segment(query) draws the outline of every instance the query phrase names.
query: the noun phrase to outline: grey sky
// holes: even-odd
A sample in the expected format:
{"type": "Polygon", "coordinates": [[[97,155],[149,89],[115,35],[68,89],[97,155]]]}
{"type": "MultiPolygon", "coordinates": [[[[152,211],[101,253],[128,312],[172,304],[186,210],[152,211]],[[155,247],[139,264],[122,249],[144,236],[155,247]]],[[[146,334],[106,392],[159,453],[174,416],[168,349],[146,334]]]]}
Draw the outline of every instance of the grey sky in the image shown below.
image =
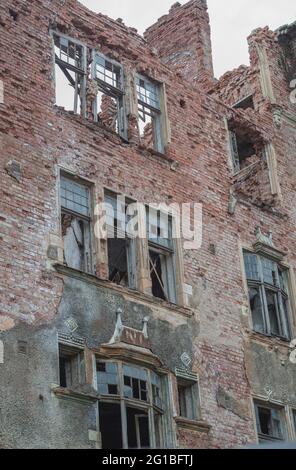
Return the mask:
{"type": "MultiPolygon", "coordinates": [[[[243,63],[248,64],[248,52],[246,39],[252,30],[260,26],[269,26],[273,29],[296,20],[296,0],[208,0],[209,10],[211,22],[215,72],[217,78],[226,71],[234,68],[243,63]]],[[[103,13],[115,19],[122,18],[126,24],[137,28],[141,33],[161,16],[167,13],[174,0],[79,0],[86,6],[94,11],[103,13]]],[[[186,0],[180,1],[183,5],[186,0]]]]}

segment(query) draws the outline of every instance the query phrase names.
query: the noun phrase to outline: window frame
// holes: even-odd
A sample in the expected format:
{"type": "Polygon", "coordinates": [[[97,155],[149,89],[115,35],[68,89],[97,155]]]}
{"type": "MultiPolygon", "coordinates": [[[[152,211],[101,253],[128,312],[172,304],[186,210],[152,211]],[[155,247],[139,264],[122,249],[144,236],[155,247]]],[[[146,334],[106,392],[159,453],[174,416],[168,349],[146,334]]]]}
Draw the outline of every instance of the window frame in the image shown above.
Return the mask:
{"type": "MultiPolygon", "coordinates": [[[[164,109],[162,101],[162,88],[163,84],[143,75],[137,73],[135,82],[138,117],[139,121],[141,120],[145,123],[145,116],[151,117],[151,122],[153,133],[153,149],[159,153],[164,153],[165,147],[164,136],[163,121],[164,109]],[[159,107],[154,106],[146,102],[139,97],[140,93],[138,88],[141,86],[137,83],[142,80],[143,82],[153,86],[157,93],[159,107]],[[142,113],[144,116],[144,121],[141,117],[142,113]]],[[[140,136],[142,140],[142,136],[140,135],[140,136]]]]}
{"type": "MultiPolygon", "coordinates": [[[[173,239],[174,227],[174,216],[170,213],[166,213],[160,209],[156,208],[155,209],[151,208],[152,212],[156,212],[157,216],[157,230],[161,230],[161,220],[163,215],[168,222],[168,240],[170,240],[172,246],[167,246],[158,242],[158,238],[161,239],[160,235],[151,239],[150,234],[149,206],[146,206],[146,230],[148,245],[149,271],[149,276],[152,284],[152,273],[153,269],[154,271],[159,283],[160,287],[163,292],[165,298],[154,296],[152,297],[159,298],[169,303],[177,304],[176,268],[176,251],[178,248],[174,238],[173,239]],[[163,278],[161,283],[155,268],[156,264],[150,255],[150,251],[159,256],[159,260],[163,271],[163,278]]],[[[151,293],[152,291],[152,285],[151,286],[151,293]]]]}
{"type": "Polygon", "coordinates": [[[71,389],[77,386],[82,385],[86,383],[86,361],[84,348],[76,345],[71,345],[59,340],[58,345],[58,362],[59,380],[59,384],[61,388],[71,389]],[[62,384],[61,369],[61,360],[62,358],[70,361],[70,365],[71,383],[68,383],[67,376],[67,372],[65,369],[65,374],[66,384],[64,385],[62,384]],[[76,381],[73,380],[73,370],[75,366],[76,371],[74,371],[76,376],[76,381]]]}
{"type": "MultiPolygon", "coordinates": [[[[156,449],[155,422],[155,417],[160,417],[160,420],[158,432],[160,443],[159,448],[163,448],[164,440],[164,431],[162,422],[165,411],[164,407],[160,409],[153,401],[154,399],[152,387],[152,381],[151,376],[154,372],[160,381],[160,389],[161,399],[164,405],[164,394],[162,390],[163,385],[162,381],[162,377],[159,373],[148,367],[135,364],[124,360],[110,359],[106,359],[96,356],[96,364],[101,363],[114,363],[117,365],[118,387],[118,394],[114,395],[108,394],[99,394],[98,406],[100,414],[100,403],[120,404],[121,416],[122,449],[128,449],[127,409],[129,407],[146,413],[148,417],[150,449],[156,449]],[[124,392],[124,366],[132,367],[145,370],[147,374],[147,402],[139,399],[125,397],[124,392]]],[[[98,389],[97,371],[96,373],[96,388],[98,389]]]]}
{"type": "MultiPolygon", "coordinates": [[[[138,286],[137,271],[137,239],[133,237],[128,234],[125,225],[124,231],[125,237],[123,238],[120,237],[120,233],[124,230],[116,227],[110,227],[108,224],[108,219],[106,223],[107,235],[107,254],[108,276],[109,281],[115,283],[110,280],[109,257],[109,238],[110,228],[111,228],[114,233],[114,238],[123,239],[126,243],[126,256],[128,276],[128,284],[127,288],[131,289],[136,290],[138,286]]],[[[114,199],[117,205],[118,198],[123,196],[107,188],[104,188],[104,202],[108,202],[107,198],[114,199]]],[[[124,196],[125,204],[126,204],[125,208],[127,208],[129,204],[134,204],[136,202],[124,196]]],[[[128,218],[126,211],[125,210],[126,226],[128,222],[127,218],[128,218]]],[[[119,219],[116,219],[116,213],[114,213],[114,221],[119,219]]]]}
{"type": "MultiPolygon", "coordinates": [[[[126,117],[125,88],[124,69],[123,65],[118,62],[95,50],[94,50],[92,54],[93,61],[92,62],[91,73],[92,79],[96,82],[101,93],[116,99],[117,107],[118,129],[118,134],[127,141],[127,121],[126,117]],[[113,66],[119,69],[119,87],[116,87],[97,77],[97,73],[96,69],[97,63],[97,58],[103,59],[105,62],[109,62],[113,66]]],[[[93,103],[93,113],[95,122],[99,122],[98,117],[97,96],[93,103]]]]}
{"type": "MultiPolygon", "coordinates": [[[[51,29],[50,34],[52,41],[53,67],[53,72],[55,87],[55,100],[56,98],[56,91],[57,87],[56,74],[56,65],[61,68],[63,66],[73,72],[79,76],[81,80],[80,91],[74,94],[74,98],[73,111],[76,114],[80,114],[84,117],[86,117],[86,99],[87,77],[87,46],[78,40],[60,32],[55,30],[51,29]],[[82,60],[82,68],[78,68],[56,56],[55,47],[55,36],[68,41],[72,43],[76,46],[81,47],[82,55],[81,62],[82,60]],[[80,97],[81,107],[81,111],[82,112],[78,113],[78,96],[80,97]]],[[[71,80],[66,76],[66,77],[71,84],[71,80]]]]}
{"type": "MultiPolygon", "coordinates": [[[[71,216],[83,222],[84,226],[84,236],[86,235],[87,242],[84,246],[84,251],[83,258],[84,268],[83,272],[87,274],[95,274],[95,249],[94,226],[93,194],[93,183],[72,173],[68,172],[62,168],[59,169],[58,188],[59,218],[60,233],[61,239],[63,239],[62,226],[62,216],[63,214],[71,216]],[[73,182],[88,189],[89,215],[85,215],[65,207],[62,205],[61,186],[61,182],[63,178],[73,182]]],[[[64,258],[64,264],[67,265],[64,258]]],[[[64,256],[64,248],[63,250],[63,258],[64,256]]]]}
{"type": "Polygon", "coordinates": [[[183,374],[177,374],[176,378],[177,380],[178,403],[179,409],[179,417],[185,420],[192,421],[197,421],[201,418],[200,399],[199,381],[197,376],[195,379],[189,379],[183,374]],[[184,397],[185,401],[185,411],[183,414],[183,409],[180,391],[182,387],[182,393],[185,393],[184,397]],[[192,402],[188,408],[188,401],[192,402]]]}
{"type": "Polygon", "coordinates": [[[275,337],[286,341],[290,341],[292,336],[292,327],[291,290],[289,280],[289,268],[267,256],[253,252],[248,249],[243,249],[243,262],[245,279],[248,293],[248,300],[252,323],[253,332],[270,337],[275,337]],[[250,298],[250,289],[257,289],[259,292],[261,304],[262,326],[263,331],[258,331],[255,329],[253,313],[250,298]],[[273,292],[276,297],[277,301],[275,304],[276,310],[276,317],[279,330],[279,334],[272,332],[270,318],[270,314],[268,309],[267,292],[273,292]],[[264,278],[264,270],[262,262],[264,259],[273,263],[276,268],[276,284],[269,284],[264,278]],[[246,256],[251,256],[256,258],[258,273],[258,279],[249,279],[246,267],[246,256]],[[281,272],[286,273],[286,286],[287,292],[282,288],[279,273],[281,272]],[[287,308],[284,307],[284,300],[287,308]]]}
{"type": "Polygon", "coordinates": [[[255,399],[253,402],[254,406],[255,416],[256,431],[258,439],[260,443],[269,442],[281,442],[286,440],[288,435],[287,420],[285,406],[277,405],[273,403],[268,402],[262,402],[255,399]],[[271,424],[276,419],[272,417],[272,413],[276,411],[278,415],[280,426],[280,431],[283,437],[279,437],[272,435],[265,434],[262,432],[259,415],[259,408],[270,411],[271,415],[271,424]]]}

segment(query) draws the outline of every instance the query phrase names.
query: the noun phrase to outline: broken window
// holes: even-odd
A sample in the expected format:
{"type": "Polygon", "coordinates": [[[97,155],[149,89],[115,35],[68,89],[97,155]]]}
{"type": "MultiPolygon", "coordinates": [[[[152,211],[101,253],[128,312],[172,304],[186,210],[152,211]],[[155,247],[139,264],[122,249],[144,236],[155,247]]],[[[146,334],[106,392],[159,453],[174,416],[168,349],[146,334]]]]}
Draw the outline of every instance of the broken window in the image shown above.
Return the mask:
{"type": "Polygon", "coordinates": [[[150,270],[150,274],[152,285],[152,292],[153,296],[176,304],[175,266],[175,248],[174,241],[172,237],[172,225],[173,221],[171,216],[160,211],[151,208],[147,209],[147,224],[150,270]]]}
{"type": "Polygon", "coordinates": [[[91,238],[91,220],[90,197],[90,191],[89,187],[75,180],[62,175],[60,182],[61,219],[61,224],[64,249],[64,262],[68,267],[82,271],[92,273],[91,238]]]}
{"type": "Polygon", "coordinates": [[[59,344],[59,368],[60,386],[66,388],[72,388],[81,384],[84,384],[86,380],[85,375],[85,365],[84,352],[74,347],[59,344]]]}
{"type": "Polygon", "coordinates": [[[124,100],[123,67],[115,61],[106,58],[100,54],[96,53],[94,54],[93,69],[93,74],[98,87],[98,91],[96,99],[94,103],[94,113],[95,121],[99,122],[126,138],[126,126],[124,100]]]}
{"type": "Polygon", "coordinates": [[[78,42],[63,35],[54,32],[53,34],[55,58],[55,73],[56,95],[56,104],[63,107],[69,111],[73,111],[77,114],[85,114],[86,74],[86,48],[78,42]]]}
{"type": "Polygon", "coordinates": [[[245,168],[259,162],[265,155],[265,148],[264,143],[260,134],[246,127],[240,126],[234,122],[228,122],[230,146],[233,167],[235,172],[239,172],[245,168]]]}
{"type": "Polygon", "coordinates": [[[135,238],[129,233],[128,226],[130,218],[128,212],[128,206],[130,201],[121,198],[113,193],[106,191],[105,196],[105,201],[107,209],[106,217],[107,221],[108,253],[109,281],[125,287],[136,288],[136,273],[135,250],[135,238]]]}
{"type": "Polygon", "coordinates": [[[261,442],[279,440],[284,440],[285,438],[284,420],[283,413],[283,409],[274,407],[255,404],[256,418],[258,436],[260,441],[261,442]]]}
{"type": "Polygon", "coordinates": [[[272,260],[246,251],[244,255],[245,270],[248,284],[250,308],[252,314],[253,328],[256,332],[288,339],[290,338],[289,316],[288,271],[272,260]]]}
{"type": "Polygon", "coordinates": [[[249,95],[233,105],[233,108],[236,109],[254,109],[254,104],[253,95],[249,95]]]}
{"type": "Polygon", "coordinates": [[[136,449],[161,447],[162,439],[162,404],[160,378],[157,374],[145,368],[119,362],[99,361],[97,365],[97,371],[98,389],[100,396],[99,406],[100,428],[103,449],[118,449],[123,448],[136,449]]]}
{"type": "Polygon", "coordinates": [[[138,102],[139,124],[140,136],[146,147],[151,148],[162,153],[164,150],[164,146],[162,132],[161,113],[162,115],[160,100],[160,85],[157,84],[141,76],[137,76],[136,82],[138,102]]]}
{"type": "Polygon", "coordinates": [[[198,383],[194,382],[181,378],[177,378],[178,392],[179,409],[179,413],[181,417],[191,420],[197,420],[199,416],[199,408],[198,387],[198,383]]]}

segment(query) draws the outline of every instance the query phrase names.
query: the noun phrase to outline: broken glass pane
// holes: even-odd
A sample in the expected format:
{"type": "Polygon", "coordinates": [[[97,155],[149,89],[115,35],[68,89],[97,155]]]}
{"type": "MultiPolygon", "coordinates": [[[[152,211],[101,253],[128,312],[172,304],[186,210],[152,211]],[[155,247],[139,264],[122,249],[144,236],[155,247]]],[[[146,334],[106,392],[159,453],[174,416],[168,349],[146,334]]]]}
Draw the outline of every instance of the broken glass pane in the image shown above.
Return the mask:
{"type": "Polygon", "coordinates": [[[282,335],[281,334],[281,329],[279,321],[278,313],[279,311],[278,298],[278,294],[272,291],[266,289],[266,295],[268,311],[270,323],[271,334],[278,336],[282,335]]]}
{"type": "Polygon", "coordinates": [[[109,362],[105,363],[100,363],[100,361],[97,365],[97,377],[98,387],[99,393],[103,394],[116,395],[118,394],[118,373],[117,364],[109,362]]]}
{"type": "Polygon", "coordinates": [[[147,80],[142,79],[144,78],[137,77],[137,88],[138,100],[145,104],[149,105],[149,106],[159,110],[160,109],[159,94],[159,86],[147,80]]]}
{"type": "Polygon", "coordinates": [[[256,332],[263,333],[265,332],[265,326],[263,314],[263,309],[261,297],[259,288],[249,288],[249,297],[253,323],[253,327],[256,332]]]}
{"type": "Polygon", "coordinates": [[[244,259],[246,274],[247,279],[250,280],[259,280],[258,262],[257,255],[247,253],[244,254],[244,259]]]}
{"type": "Polygon", "coordinates": [[[102,56],[96,54],[95,75],[96,78],[115,88],[122,89],[121,76],[121,69],[120,65],[117,65],[109,61],[102,56]]]}
{"type": "Polygon", "coordinates": [[[84,185],[79,184],[72,180],[61,176],[61,206],[64,208],[85,216],[90,216],[89,192],[89,188],[84,185]]]}
{"type": "Polygon", "coordinates": [[[264,282],[272,285],[277,286],[277,267],[276,263],[266,258],[261,258],[263,273],[264,282]]]}

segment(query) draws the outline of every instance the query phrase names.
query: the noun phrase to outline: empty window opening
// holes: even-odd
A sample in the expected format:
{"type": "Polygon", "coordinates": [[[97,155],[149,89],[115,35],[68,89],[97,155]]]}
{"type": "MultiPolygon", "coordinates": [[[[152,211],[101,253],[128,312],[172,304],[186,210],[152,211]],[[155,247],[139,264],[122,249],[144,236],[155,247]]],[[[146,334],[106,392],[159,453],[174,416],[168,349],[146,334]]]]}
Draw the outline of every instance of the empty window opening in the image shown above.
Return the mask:
{"type": "Polygon", "coordinates": [[[84,352],[74,347],[67,346],[60,344],[59,347],[59,368],[60,386],[66,388],[72,388],[81,384],[85,383],[85,367],[84,352]]]}
{"type": "Polygon", "coordinates": [[[122,436],[122,432],[121,409],[120,404],[114,403],[99,403],[99,416],[100,428],[102,443],[102,449],[123,449],[122,436]]]}
{"type": "Polygon", "coordinates": [[[253,95],[249,95],[235,104],[233,106],[234,109],[254,109],[254,104],[253,95]]]}
{"type": "Polygon", "coordinates": [[[179,408],[180,416],[186,419],[193,420],[197,420],[199,416],[199,406],[198,391],[198,387],[197,383],[195,383],[182,379],[177,378],[178,388],[178,392],[179,408]]]}
{"type": "Polygon", "coordinates": [[[56,97],[56,104],[64,108],[65,110],[72,111],[77,114],[84,113],[85,107],[86,70],[85,48],[74,40],[65,37],[56,33],[54,33],[55,67],[56,97]]]}
{"type": "Polygon", "coordinates": [[[256,404],[255,405],[256,414],[257,430],[260,441],[272,440],[284,440],[284,430],[283,409],[275,408],[267,406],[263,406],[256,404]]]}
{"type": "Polygon", "coordinates": [[[64,249],[64,261],[67,266],[71,268],[90,273],[92,272],[91,239],[90,195],[89,188],[85,185],[79,183],[71,179],[61,176],[61,185],[60,189],[61,203],[61,224],[64,249]]]}
{"type": "Polygon", "coordinates": [[[264,144],[260,136],[253,133],[246,129],[239,129],[235,126],[229,123],[229,130],[231,153],[234,170],[236,172],[240,171],[249,166],[260,161],[262,159],[264,152],[264,144]]]}
{"type": "Polygon", "coordinates": [[[102,447],[106,449],[127,448],[131,449],[152,448],[160,448],[162,444],[162,413],[161,382],[157,374],[145,368],[119,362],[99,361],[97,365],[97,373],[98,389],[100,396],[99,408],[100,422],[100,430],[102,437],[102,447]]]}
{"type": "Polygon", "coordinates": [[[159,211],[154,211],[150,209],[147,213],[147,224],[149,251],[150,274],[152,286],[152,292],[153,296],[176,304],[175,268],[175,261],[174,263],[175,251],[174,242],[172,236],[172,218],[166,214],[164,214],[159,211]]]}
{"type": "Polygon", "coordinates": [[[269,259],[246,251],[244,255],[245,268],[248,285],[250,307],[252,315],[253,327],[254,331],[267,335],[290,339],[289,312],[288,271],[275,262],[269,259]]]}
{"type": "Polygon", "coordinates": [[[159,152],[163,152],[164,150],[162,135],[161,116],[160,93],[160,86],[142,77],[138,76],[136,81],[137,87],[139,121],[140,136],[145,146],[153,149],[159,152]]]}
{"type": "Polygon", "coordinates": [[[133,407],[127,407],[127,420],[128,442],[128,449],[150,449],[150,443],[149,422],[148,413],[143,412],[141,409],[131,408],[133,407]]]}
{"type": "Polygon", "coordinates": [[[16,22],[18,21],[19,13],[14,10],[10,8],[9,9],[9,13],[12,19],[16,22]]]}
{"type": "Polygon", "coordinates": [[[108,260],[109,280],[114,283],[123,287],[136,288],[136,279],[135,240],[129,232],[128,229],[128,225],[130,218],[128,214],[128,209],[129,201],[120,202],[116,195],[110,192],[105,192],[105,202],[107,205],[107,212],[106,216],[107,220],[108,248],[108,260]]]}
{"type": "Polygon", "coordinates": [[[98,91],[94,106],[94,113],[95,121],[97,121],[109,128],[123,137],[126,137],[125,113],[124,108],[124,103],[123,70],[121,65],[96,53],[94,57],[94,77],[97,83],[98,91]]]}

